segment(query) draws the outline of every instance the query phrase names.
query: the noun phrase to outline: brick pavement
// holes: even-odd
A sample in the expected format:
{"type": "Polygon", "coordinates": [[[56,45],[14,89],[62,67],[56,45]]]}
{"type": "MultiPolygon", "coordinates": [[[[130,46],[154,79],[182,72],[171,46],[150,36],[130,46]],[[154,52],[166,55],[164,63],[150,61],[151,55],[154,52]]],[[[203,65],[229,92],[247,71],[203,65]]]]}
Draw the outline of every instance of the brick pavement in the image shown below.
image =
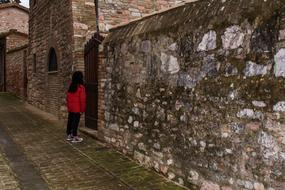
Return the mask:
{"type": "Polygon", "coordinates": [[[17,99],[5,94],[0,94],[0,122],[13,140],[20,148],[48,185],[50,189],[62,189],[79,190],[83,189],[118,190],[138,189],[139,190],[178,190],[183,189],[155,173],[142,167],[135,162],[130,160],[126,157],[111,149],[105,148],[93,139],[83,135],[84,142],[79,144],[74,144],[68,143],[65,139],[64,127],[56,122],[44,119],[38,115],[27,110],[17,99]]]}
{"type": "Polygon", "coordinates": [[[0,189],[3,190],[19,190],[19,184],[14,174],[9,166],[7,161],[3,153],[0,150],[0,189]]]}

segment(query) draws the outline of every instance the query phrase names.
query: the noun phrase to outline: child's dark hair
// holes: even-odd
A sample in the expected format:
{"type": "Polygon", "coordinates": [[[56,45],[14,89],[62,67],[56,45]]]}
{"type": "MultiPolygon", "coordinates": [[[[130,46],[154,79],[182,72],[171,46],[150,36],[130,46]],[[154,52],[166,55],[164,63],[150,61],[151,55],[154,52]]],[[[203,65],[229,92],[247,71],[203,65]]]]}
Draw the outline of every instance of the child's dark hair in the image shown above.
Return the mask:
{"type": "Polygon", "coordinates": [[[83,73],[81,71],[77,71],[73,73],[72,78],[72,82],[69,87],[68,92],[70,93],[74,93],[76,92],[79,85],[84,85],[83,77],[83,73]]]}

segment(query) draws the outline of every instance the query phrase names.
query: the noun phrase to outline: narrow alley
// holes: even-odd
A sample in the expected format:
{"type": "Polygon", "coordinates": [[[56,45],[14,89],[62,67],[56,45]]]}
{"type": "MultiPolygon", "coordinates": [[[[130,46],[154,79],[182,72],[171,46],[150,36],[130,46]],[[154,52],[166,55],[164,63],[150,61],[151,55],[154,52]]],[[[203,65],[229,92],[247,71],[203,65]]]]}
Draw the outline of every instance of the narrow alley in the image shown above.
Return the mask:
{"type": "Polygon", "coordinates": [[[7,94],[0,94],[0,101],[0,190],[17,189],[37,190],[52,189],[77,189],[123,190],[134,189],[147,189],[151,190],[160,189],[167,190],[178,189],[182,189],[155,173],[145,169],[129,159],[113,150],[105,147],[90,137],[82,135],[84,139],[84,143],[74,144],[69,143],[65,139],[64,127],[54,121],[46,119],[26,107],[24,103],[13,97],[7,94]]]}

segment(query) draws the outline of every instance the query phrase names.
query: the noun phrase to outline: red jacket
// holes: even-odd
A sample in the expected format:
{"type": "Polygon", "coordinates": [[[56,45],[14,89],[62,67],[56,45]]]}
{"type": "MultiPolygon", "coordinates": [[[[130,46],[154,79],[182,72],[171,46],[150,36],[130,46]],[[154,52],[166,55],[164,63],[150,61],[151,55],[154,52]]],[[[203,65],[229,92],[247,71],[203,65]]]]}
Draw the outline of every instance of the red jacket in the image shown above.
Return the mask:
{"type": "Polygon", "coordinates": [[[85,87],[82,85],[80,85],[75,93],[72,93],[68,92],[67,95],[67,104],[68,112],[78,113],[82,113],[85,112],[86,108],[86,96],[85,87]]]}

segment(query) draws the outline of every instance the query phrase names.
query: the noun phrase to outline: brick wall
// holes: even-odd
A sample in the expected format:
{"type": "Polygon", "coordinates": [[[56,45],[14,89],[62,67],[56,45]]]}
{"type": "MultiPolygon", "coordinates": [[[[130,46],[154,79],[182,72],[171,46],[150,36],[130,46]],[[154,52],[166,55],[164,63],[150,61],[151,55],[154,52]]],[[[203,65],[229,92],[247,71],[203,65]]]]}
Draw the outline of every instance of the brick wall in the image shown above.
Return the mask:
{"type": "Polygon", "coordinates": [[[15,29],[23,33],[28,33],[28,25],[29,15],[27,9],[26,11],[19,8],[18,9],[16,5],[11,7],[11,6],[6,8],[2,8],[2,6],[7,6],[5,5],[0,5],[0,33],[9,31],[11,29],[15,29]]]}
{"type": "Polygon", "coordinates": [[[94,1],[92,0],[72,0],[72,4],[73,26],[74,34],[73,38],[74,40],[73,49],[73,55],[74,59],[73,66],[73,70],[79,70],[84,71],[84,46],[85,44],[94,33],[96,29],[95,8],[94,1]]]}
{"type": "Polygon", "coordinates": [[[71,73],[73,61],[73,29],[72,8],[71,1],[67,0],[55,1],[49,1],[39,0],[34,6],[32,1],[31,4],[30,11],[29,46],[28,69],[28,102],[43,110],[45,110],[61,118],[65,117],[66,112],[65,101],[65,96],[71,73]],[[52,46],[55,50],[57,55],[58,72],[48,73],[48,61],[49,51],[52,46]]]}
{"type": "Polygon", "coordinates": [[[104,32],[108,32],[110,28],[120,24],[127,23],[132,20],[135,19],[145,16],[145,15],[171,7],[183,2],[184,1],[168,0],[145,0],[141,1],[135,0],[100,0],[99,3],[99,14],[100,30],[104,32]]]}
{"type": "Polygon", "coordinates": [[[285,174],[285,85],[285,44],[284,15],[285,5],[283,0],[266,1],[254,0],[234,0],[220,1],[204,0],[186,4],[180,7],[113,29],[105,41],[106,49],[106,82],[103,89],[105,93],[105,126],[100,128],[105,140],[126,154],[130,155],[142,164],[191,189],[228,190],[236,189],[257,190],[283,190],[285,186],[284,178],[285,174]]]}
{"type": "MultiPolygon", "coordinates": [[[[105,93],[106,77],[106,59],[105,54],[102,50],[99,55],[98,72],[98,124],[97,122],[98,128],[98,137],[102,139],[104,139],[105,133],[104,129],[105,127],[105,117],[106,111],[105,109],[106,105],[105,98],[106,94],[105,93]]],[[[103,47],[104,46],[100,45],[101,48],[99,49],[103,49],[103,47]]]]}
{"type": "Polygon", "coordinates": [[[6,56],[6,85],[7,91],[12,93],[20,97],[25,97],[23,70],[24,66],[24,55],[25,47],[28,42],[28,25],[29,13],[28,9],[17,4],[11,3],[5,4],[0,4],[0,34],[4,35],[6,42],[6,47],[5,51],[7,55],[6,56]]]}
{"type": "Polygon", "coordinates": [[[10,30],[9,34],[6,38],[7,43],[6,45],[7,51],[14,49],[18,47],[22,47],[24,45],[28,44],[28,35],[23,33],[19,33],[15,31],[11,30],[13,31],[10,30]]]}
{"type": "Polygon", "coordinates": [[[7,92],[9,92],[18,96],[19,97],[25,97],[25,91],[24,86],[25,76],[25,63],[26,55],[25,50],[27,53],[27,46],[26,46],[21,47],[21,48],[8,51],[6,57],[6,88],[7,92]]]}

